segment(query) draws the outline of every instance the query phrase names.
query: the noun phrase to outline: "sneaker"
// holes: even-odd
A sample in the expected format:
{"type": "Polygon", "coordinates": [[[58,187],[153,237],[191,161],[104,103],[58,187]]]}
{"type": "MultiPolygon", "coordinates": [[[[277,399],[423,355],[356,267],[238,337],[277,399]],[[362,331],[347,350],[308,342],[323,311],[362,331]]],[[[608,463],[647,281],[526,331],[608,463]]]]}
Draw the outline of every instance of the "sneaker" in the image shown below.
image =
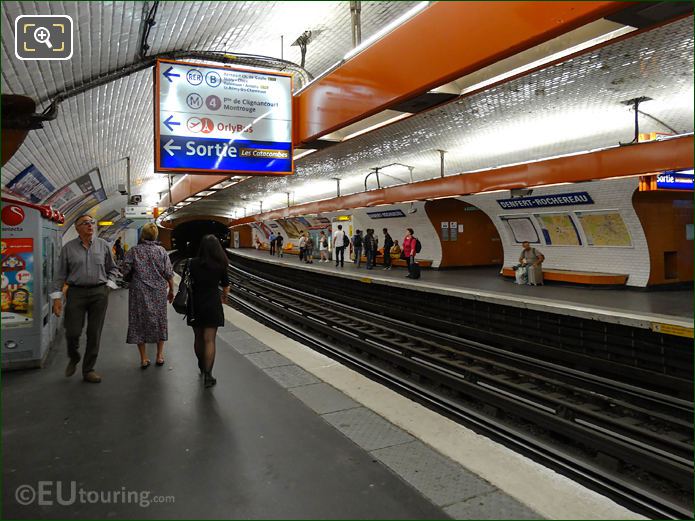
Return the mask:
{"type": "Polygon", "coordinates": [[[83,375],[83,379],[85,382],[94,383],[100,383],[102,379],[100,375],[98,375],[95,371],[91,371],[83,375]]]}
{"type": "Polygon", "coordinates": [[[79,359],[77,360],[70,359],[67,366],[65,370],[65,375],[66,377],[70,377],[75,373],[78,362],[79,364],[79,359]]]}

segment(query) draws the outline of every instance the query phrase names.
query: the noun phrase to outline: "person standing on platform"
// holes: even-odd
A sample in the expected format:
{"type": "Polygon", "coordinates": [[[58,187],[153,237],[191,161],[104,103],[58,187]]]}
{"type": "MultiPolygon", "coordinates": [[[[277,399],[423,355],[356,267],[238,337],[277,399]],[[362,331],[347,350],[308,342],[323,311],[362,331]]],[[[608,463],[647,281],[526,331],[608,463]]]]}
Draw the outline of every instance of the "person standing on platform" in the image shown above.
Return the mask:
{"type": "Polygon", "coordinates": [[[228,260],[224,251],[214,235],[209,234],[204,236],[201,240],[197,257],[190,260],[188,266],[190,273],[192,285],[192,312],[187,315],[187,324],[193,328],[194,334],[194,348],[199,370],[204,377],[204,387],[210,387],[216,384],[216,380],[212,375],[216,352],[216,336],[218,327],[224,326],[224,313],[222,305],[226,302],[229,291],[229,281],[227,269],[228,260]]]}
{"type": "Polygon", "coordinates": [[[276,240],[276,236],[274,232],[271,232],[271,234],[269,238],[269,252],[271,256],[274,256],[275,254],[276,240]]]}
{"type": "Polygon", "coordinates": [[[79,237],[64,244],[60,254],[58,274],[53,283],[51,296],[53,313],[59,317],[63,312],[63,285],[67,284],[64,324],[69,362],[65,370],[65,376],[69,377],[73,375],[80,360],[79,342],[86,316],[87,320],[87,340],[82,368],[83,379],[89,383],[101,383],[101,376],[96,373],[94,369],[98,355],[101,334],[108,304],[109,289],[118,289],[115,281],[118,271],[109,245],[105,240],[94,237],[96,222],[88,213],[76,218],[75,227],[79,237]]]}
{"type": "Polygon", "coordinates": [[[123,268],[123,277],[130,277],[128,305],[128,327],[126,343],[138,345],[142,370],[151,365],[146,352],[146,343],[157,343],[156,363],[158,367],[164,365],[164,342],[168,339],[167,302],[171,303],[174,297],[173,268],[165,249],[157,243],[158,231],[156,224],[148,223],[143,226],[140,236],[142,241],[129,251],[125,258],[123,268]]]}
{"type": "Polygon", "coordinates": [[[356,230],[354,235],[352,241],[354,252],[354,261],[358,269],[361,265],[361,259],[363,248],[363,239],[361,230],[356,230]]]}
{"type": "Polygon", "coordinates": [[[384,239],[383,256],[383,260],[384,270],[391,270],[391,249],[394,245],[394,241],[388,232],[387,228],[383,228],[384,239]]]}
{"type": "Polygon", "coordinates": [[[364,238],[363,244],[366,258],[366,269],[371,270],[375,266],[377,243],[373,229],[368,228],[366,231],[366,235],[364,238]]]}
{"type": "Polygon", "coordinates": [[[346,247],[349,246],[349,240],[346,234],[342,229],[342,225],[338,225],[337,230],[333,235],[333,242],[334,248],[336,255],[336,267],[344,267],[344,252],[346,247]]]}
{"type": "Polygon", "coordinates": [[[306,263],[313,264],[314,241],[310,234],[307,234],[305,245],[305,252],[304,254],[306,263]]]}
{"type": "Polygon", "coordinates": [[[526,268],[527,284],[532,285],[543,285],[543,279],[542,264],[545,259],[544,255],[539,250],[531,247],[529,242],[526,241],[522,243],[522,251],[519,259],[519,263],[526,268]]]}
{"type": "Polygon", "coordinates": [[[319,262],[328,262],[328,255],[327,257],[328,249],[328,239],[326,235],[325,231],[321,230],[319,238],[319,244],[320,258],[319,262]]]}
{"type": "Polygon", "coordinates": [[[415,261],[416,249],[416,242],[417,240],[414,235],[414,230],[411,228],[407,228],[407,234],[403,240],[403,247],[402,252],[405,259],[407,263],[408,269],[408,278],[416,278],[414,265],[415,261]]]}
{"type": "Polygon", "coordinates": [[[302,233],[300,237],[299,244],[298,243],[299,249],[299,259],[300,261],[305,260],[306,249],[305,248],[306,243],[307,239],[307,235],[306,233],[302,233]]]}
{"type": "Polygon", "coordinates": [[[277,256],[281,258],[283,257],[283,244],[284,240],[281,234],[279,232],[276,237],[276,248],[277,256]]]}
{"type": "Polygon", "coordinates": [[[117,263],[119,263],[124,260],[125,253],[124,249],[121,243],[121,239],[120,237],[115,241],[114,248],[115,258],[117,263]]]}

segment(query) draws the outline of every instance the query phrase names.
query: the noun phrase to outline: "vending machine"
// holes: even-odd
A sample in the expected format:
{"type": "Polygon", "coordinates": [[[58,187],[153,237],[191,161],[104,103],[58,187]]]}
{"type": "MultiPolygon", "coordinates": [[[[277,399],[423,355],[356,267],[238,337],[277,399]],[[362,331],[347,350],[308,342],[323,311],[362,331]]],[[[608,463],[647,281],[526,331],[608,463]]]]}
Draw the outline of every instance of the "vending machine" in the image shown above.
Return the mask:
{"type": "Polygon", "coordinates": [[[41,206],[14,200],[3,197],[1,211],[2,229],[1,250],[1,317],[2,335],[1,358],[3,370],[41,366],[60,325],[60,320],[51,313],[50,287],[58,270],[58,263],[62,242],[60,225],[64,219],[60,213],[47,206],[41,206]]]}

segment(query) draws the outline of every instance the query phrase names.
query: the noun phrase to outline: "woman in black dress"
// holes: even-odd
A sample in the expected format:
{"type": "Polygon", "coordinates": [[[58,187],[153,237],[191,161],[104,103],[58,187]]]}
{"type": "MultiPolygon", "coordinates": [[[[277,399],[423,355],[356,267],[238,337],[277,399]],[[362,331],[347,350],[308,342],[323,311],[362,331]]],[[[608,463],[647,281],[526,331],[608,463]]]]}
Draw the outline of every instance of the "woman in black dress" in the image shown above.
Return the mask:
{"type": "Polygon", "coordinates": [[[192,283],[192,300],[193,308],[187,317],[187,324],[193,328],[195,337],[194,344],[195,353],[198,360],[198,366],[204,378],[205,387],[215,386],[216,380],[211,373],[214,363],[216,349],[215,344],[217,328],[224,325],[224,317],[222,304],[226,302],[229,289],[229,283],[227,269],[227,257],[218,240],[214,235],[206,235],[201,239],[198,256],[189,261],[189,266],[192,283]],[[223,292],[218,291],[221,285],[223,292]]]}

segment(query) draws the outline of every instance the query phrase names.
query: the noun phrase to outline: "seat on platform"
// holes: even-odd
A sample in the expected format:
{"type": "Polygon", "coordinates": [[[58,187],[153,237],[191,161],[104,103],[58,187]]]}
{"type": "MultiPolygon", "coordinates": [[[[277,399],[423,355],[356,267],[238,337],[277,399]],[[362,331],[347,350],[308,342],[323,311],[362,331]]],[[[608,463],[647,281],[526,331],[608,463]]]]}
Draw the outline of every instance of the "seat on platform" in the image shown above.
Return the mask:
{"type": "MultiPolygon", "coordinates": [[[[629,275],[625,274],[621,274],[594,272],[553,269],[549,269],[543,268],[543,277],[545,281],[558,281],[589,285],[625,285],[628,279],[629,275]]],[[[501,274],[506,277],[515,277],[515,271],[510,267],[503,267],[501,274]]]]}

